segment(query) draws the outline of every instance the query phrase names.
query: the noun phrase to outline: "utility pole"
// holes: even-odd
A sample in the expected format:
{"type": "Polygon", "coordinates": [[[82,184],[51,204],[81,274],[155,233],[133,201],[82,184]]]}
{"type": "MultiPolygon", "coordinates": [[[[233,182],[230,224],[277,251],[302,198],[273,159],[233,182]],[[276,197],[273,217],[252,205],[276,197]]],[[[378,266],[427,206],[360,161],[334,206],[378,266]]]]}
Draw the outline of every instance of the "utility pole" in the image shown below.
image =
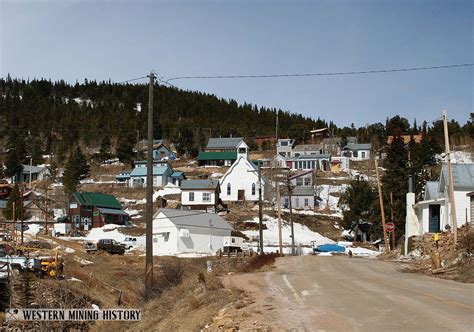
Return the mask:
{"type": "Polygon", "coordinates": [[[294,255],[295,255],[295,248],[294,229],[292,211],[292,189],[293,189],[289,179],[288,177],[287,184],[289,199],[289,213],[291,232],[291,243],[292,241],[291,248],[291,254],[294,255]]]}
{"type": "Polygon", "coordinates": [[[278,229],[279,241],[279,245],[280,255],[283,255],[282,235],[281,213],[281,204],[280,189],[280,185],[277,179],[276,184],[277,188],[276,189],[277,202],[278,210],[278,229]]]}
{"type": "Polygon", "coordinates": [[[29,170],[29,189],[31,189],[32,177],[32,159],[30,156],[30,161],[29,165],[30,169],[29,170]]]}
{"type": "Polygon", "coordinates": [[[137,151],[137,160],[139,160],[140,142],[139,144],[139,130],[137,130],[137,149],[136,147],[137,151]]]}
{"type": "Polygon", "coordinates": [[[263,225],[262,221],[263,217],[262,206],[262,185],[261,172],[261,168],[259,164],[258,168],[258,172],[259,190],[259,241],[260,251],[260,255],[263,255],[263,225]]]}
{"type": "Polygon", "coordinates": [[[48,192],[49,188],[48,183],[48,179],[49,178],[45,177],[45,232],[46,236],[48,233],[48,192]]]}
{"type": "Polygon", "coordinates": [[[16,203],[14,200],[12,203],[13,212],[12,210],[13,227],[13,231],[12,233],[13,237],[13,241],[17,242],[15,241],[17,240],[16,223],[16,203]]]}
{"type": "Polygon", "coordinates": [[[155,78],[153,71],[149,75],[149,89],[148,112],[148,126],[147,149],[147,169],[146,202],[146,255],[145,278],[145,287],[148,291],[151,288],[153,279],[153,271],[152,234],[153,212],[153,96],[153,90],[155,78]]]}
{"type": "Polygon", "coordinates": [[[375,162],[376,174],[378,190],[379,200],[381,212],[382,222],[383,228],[383,232],[385,248],[385,252],[387,253],[390,251],[389,248],[387,240],[387,234],[385,218],[385,214],[383,200],[381,185],[379,175],[378,165],[378,161],[375,157],[375,162]]]}
{"type": "Polygon", "coordinates": [[[279,126],[278,119],[278,113],[279,113],[277,110],[276,115],[276,123],[275,136],[277,142],[278,140],[278,124],[279,126]]]}
{"type": "MultiPolygon", "coordinates": [[[[20,193],[20,207],[21,205],[20,214],[20,218],[21,236],[21,244],[25,243],[24,242],[24,238],[23,221],[24,217],[23,208],[24,203],[23,200],[23,190],[21,190],[20,193]]],[[[16,228],[16,223],[15,226],[16,228]]]]}
{"type": "MultiPolygon", "coordinates": [[[[395,223],[394,218],[393,198],[393,192],[390,192],[390,204],[391,222],[394,223],[395,223]]],[[[396,247],[395,242],[395,232],[393,231],[391,232],[392,244],[392,250],[395,250],[396,247]]]]}
{"type": "Polygon", "coordinates": [[[447,159],[448,183],[448,187],[450,203],[450,213],[452,226],[454,237],[454,246],[458,245],[457,244],[457,224],[455,204],[453,184],[453,180],[452,171],[450,151],[449,140],[448,126],[447,111],[443,110],[444,135],[445,137],[445,151],[447,159]]]}

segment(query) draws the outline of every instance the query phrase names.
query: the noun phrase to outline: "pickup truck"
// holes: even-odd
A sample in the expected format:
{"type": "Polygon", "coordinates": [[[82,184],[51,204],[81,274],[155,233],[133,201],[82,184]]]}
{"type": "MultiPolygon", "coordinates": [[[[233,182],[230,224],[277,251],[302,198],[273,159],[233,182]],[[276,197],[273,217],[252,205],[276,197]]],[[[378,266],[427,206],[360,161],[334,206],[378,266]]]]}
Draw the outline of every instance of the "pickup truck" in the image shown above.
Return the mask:
{"type": "Polygon", "coordinates": [[[112,239],[100,239],[96,244],[92,242],[87,242],[83,245],[86,252],[90,253],[101,250],[101,251],[105,251],[111,254],[116,254],[123,255],[125,251],[125,246],[119,243],[112,239]]]}
{"type": "Polygon", "coordinates": [[[122,242],[121,240],[121,244],[124,245],[125,249],[129,250],[136,246],[137,246],[137,238],[135,237],[126,237],[122,242]]]}

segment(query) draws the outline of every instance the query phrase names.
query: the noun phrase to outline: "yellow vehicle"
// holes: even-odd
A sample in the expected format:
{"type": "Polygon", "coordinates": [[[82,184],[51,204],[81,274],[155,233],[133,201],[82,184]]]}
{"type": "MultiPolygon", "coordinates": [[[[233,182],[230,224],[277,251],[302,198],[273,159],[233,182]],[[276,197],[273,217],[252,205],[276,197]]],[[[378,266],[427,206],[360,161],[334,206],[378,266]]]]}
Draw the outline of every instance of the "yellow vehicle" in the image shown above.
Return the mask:
{"type": "Polygon", "coordinates": [[[52,278],[61,278],[63,271],[63,265],[62,261],[58,259],[57,255],[53,258],[49,258],[45,259],[39,258],[35,258],[33,265],[33,270],[38,277],[43,278],[44,276],[48,276],[52,278]]]}

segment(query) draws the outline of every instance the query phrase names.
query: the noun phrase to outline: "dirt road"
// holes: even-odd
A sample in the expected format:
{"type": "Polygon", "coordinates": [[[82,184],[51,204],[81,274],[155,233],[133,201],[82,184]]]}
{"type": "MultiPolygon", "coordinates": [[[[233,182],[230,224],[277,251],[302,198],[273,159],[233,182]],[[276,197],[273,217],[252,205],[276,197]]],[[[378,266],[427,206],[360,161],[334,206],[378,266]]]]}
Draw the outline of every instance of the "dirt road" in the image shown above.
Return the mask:
{"type": "Polygon", "coordinates": [[[400,331],[474,331],[474,285],[433,278],[421,275],[398,272],[396,264],[374,260],[342,257],[301,256],[278,258],[275,271],[246,275],[230,276],[224,280],[226,285],[239,287],[246,291],[253,300],[241,315],[247,318],[239,323],[241,328],[252,328],[246,322],[274,329],[321,330],[367,331],[395,330],[400,331]],[[265,304],[270,307],[266,309],[265,304]]]}

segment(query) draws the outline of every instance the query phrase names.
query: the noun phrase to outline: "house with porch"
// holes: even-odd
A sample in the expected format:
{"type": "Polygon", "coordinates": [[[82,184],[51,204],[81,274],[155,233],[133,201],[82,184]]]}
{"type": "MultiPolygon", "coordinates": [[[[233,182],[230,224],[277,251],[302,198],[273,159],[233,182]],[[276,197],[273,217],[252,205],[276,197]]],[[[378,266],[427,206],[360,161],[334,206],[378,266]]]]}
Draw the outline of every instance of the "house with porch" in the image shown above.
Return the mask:
{"type": "MultiPolygon", "coordinates": [[[[171,183],[178,185],[186,178],[184,172],[175,171],[166,160],[153,160],[153,187],[164,187],[166,184],[171,183]]],[[[127,181],[129,187],[134,188],[145,187],[147,183],[147,161],[134,161],[135,167],[130,173],[126,172],[120,174],[116,177],[117,181],[127,181]]]]}
{"type": "Polygon", "coordinates": [[[327,171],[331,171],[331,155],[327,154],[313,154],[309,155],[302,155],[295,157],[287,158],[287,165],[290,169],[301,170],[310,170],[327,171]]]}
{"type": "Polygon", "coordinates": [[[183,180],[180,187],[181,191],[181,201],[182,209],[189,210],[198,210],[212,213],[216,212],[220,203],[220,190],[219,181],[215,179],[206,179],[202,180],[183,180]]]}
{"type": "MultiPolygon", "coordinates": [[[[413,207],[416,213],[418,220],[420,233],[435,233],[445,230],[447,226],[452,227],[451,214],[450,197],[448,193],[448,179],[447,164],[443,163],[439,181],[428,181],[425,186],[425,191],[423,200],[416,203],[413,207]]],[[[452,163],[453,187],[456,215],[457,226],[460,227],[464,224],[472,222],[471,207],[471,198],[469,195],[474,189],[474,163],[452,163]]]]}
{"type": "Polygon", "coordinates": [[[276,146],[277,151],[277,155],[279,155],[283,157],[284,158],[293,156],[292,155],[293,146],[295,142],[293,139],[292,139],[285,138],[287,139],[278,139],[276,146]]]}
{"type": "Polygon", "coordinates": [[[18,180],[15,175],[13,178],[13,182],[15,183],[20,182],[29,182],[30,180],[30,174],[31,176],[31,181],[37,181],[35,180],[42,181],[47,175],[48,177],[50,173],[48,168],[44,166],[38,166],[22,165],[23,169],[19,176],[18,180]]]}
{"type": "Polygon", "coordinates": [[[113,195],[89,192],[76,192],[70,197],[67,212],[68,222],[71,223],[71,228],[85,230],[89,230],[96,227],[101,227],[107,224],[112,224],[127,225],[130,219],[128,214],[124,212],[119,202],[113,195]]]}
{"type": "Polygon", "coordinates": [[[231,166],[238,158],[243,157],[248,160],[248,146],[242,138],[238,137],[231,137],[227,138],[210,138],[204,151],[200,151],[198,158],[199,165],[218,166],[231,166]]]}

